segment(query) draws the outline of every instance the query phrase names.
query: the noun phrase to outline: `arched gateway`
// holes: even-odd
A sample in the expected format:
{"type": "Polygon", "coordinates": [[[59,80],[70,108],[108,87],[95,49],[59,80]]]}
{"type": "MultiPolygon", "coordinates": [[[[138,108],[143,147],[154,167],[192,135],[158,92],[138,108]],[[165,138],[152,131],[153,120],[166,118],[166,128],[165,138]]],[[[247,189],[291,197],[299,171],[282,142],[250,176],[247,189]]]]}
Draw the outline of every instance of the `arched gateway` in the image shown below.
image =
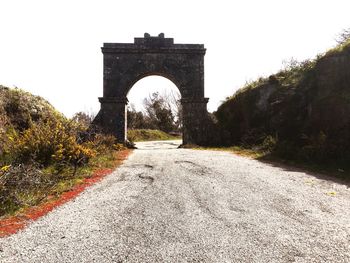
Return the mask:
{"type": "Polygon", "coordinates": [[[173,82],[178,88],[182,97],[181,101],[183,109],[183,144],[204,144],[206,140],[205,125],[208,115],[206,106],[208,101],[204,96],[204,57],[206,50],[202,44],[174,44],[173,38],[164,38],[163,32],[157,37],[150,36],[148,33],[144,33],[144,38],[135,38],[133,43],[105,43],[101,50],[104,56],[103,85],[103,97],[98,98],[101,104],[101,108],[93,123],[97,125],[106,133],[114,134],[120,142],[126,141],[127,127],[127,123],[126,106],[128,101],[126,96],[133,85],[139,80],[144,77],[152,75],[159,75],[167,78],[173,82]]]}

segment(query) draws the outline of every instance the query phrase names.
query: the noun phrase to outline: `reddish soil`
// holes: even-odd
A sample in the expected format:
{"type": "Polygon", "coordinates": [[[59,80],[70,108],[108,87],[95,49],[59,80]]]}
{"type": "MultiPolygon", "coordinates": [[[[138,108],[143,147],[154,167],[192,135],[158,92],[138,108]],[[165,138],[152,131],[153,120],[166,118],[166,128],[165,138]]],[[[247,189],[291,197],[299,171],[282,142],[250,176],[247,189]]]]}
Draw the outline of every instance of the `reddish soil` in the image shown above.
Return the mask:
{"type": "MultiPolygon", "coordinates": [[[[48,213],[55,208],[71,200],[77,196],[82,192],[88,187],[100,181],[104,177],[109,174],[114,170],[112,169],[98,169],[90,178],[85,178],[83,182],[75,186],[69,191],[62,193],[59,197],[49,196],[45,202],[37,206],[28,208],[23,212],[21,214],[2,219],[0,219],[0,238],[13,234],[24,228],[31,222],[40,218],[48,213]]],[[[121,164],[127,157],[131,151],[129,150],[120,151],[116,160],[115,167],[121,164]]]]}

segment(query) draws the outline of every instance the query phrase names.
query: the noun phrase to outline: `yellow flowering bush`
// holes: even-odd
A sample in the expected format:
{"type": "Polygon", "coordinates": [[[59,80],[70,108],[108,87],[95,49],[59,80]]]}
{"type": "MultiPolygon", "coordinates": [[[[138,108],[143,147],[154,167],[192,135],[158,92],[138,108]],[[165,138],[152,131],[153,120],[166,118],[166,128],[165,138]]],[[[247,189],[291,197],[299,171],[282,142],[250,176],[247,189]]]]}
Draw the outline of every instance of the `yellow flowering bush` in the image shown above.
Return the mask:
{"type": "Polygon", "coordinates": [[[5,172],[9,170],[11,166],[12,165],[6,165],[0,168],[0,170],[1,172],[5,172]]]}
{"type": "Polygon", "coordinates": [[[115,137],[111,135],[95,134],[91,139],[84,144],[89,148],[92,148],[99,152],[100,153],[106,152],[106,151],[114,149],[114,145],[116,142],[116,141],[115,137]]]}
{"type": "Polygon", "coordinates": [[[71,120],[66,118],[43,99],[18,89],[10,89],[0,85],[0,217],[15,212],[24,207],[36,205],[44,200],[49,195],[54,195],[68,189],[84,177],[88,177],[96,167],[106,167],[115,159],[115,151],[123,149],[123,145],[116,144],[115,137],[99,134],[88,128],[93,117],[83,113],[76,114],[71,120]]]}
{"type": "Polygon", "coordinates": [[[14,132],[10,135],[8,137],[12,143],[9,152],[11,152],[16,163],[26,163],[34,161],[44,166],[57,163],[62,164],[80,165],[86,163],[91,158],[95,156],[97,152],[91,148],[90,149],[88,144],[79,144],[77,135],[79,130],[75,123],[63,119],[51,120],[32,124],[30,128],[21,133],[14,132]]]}

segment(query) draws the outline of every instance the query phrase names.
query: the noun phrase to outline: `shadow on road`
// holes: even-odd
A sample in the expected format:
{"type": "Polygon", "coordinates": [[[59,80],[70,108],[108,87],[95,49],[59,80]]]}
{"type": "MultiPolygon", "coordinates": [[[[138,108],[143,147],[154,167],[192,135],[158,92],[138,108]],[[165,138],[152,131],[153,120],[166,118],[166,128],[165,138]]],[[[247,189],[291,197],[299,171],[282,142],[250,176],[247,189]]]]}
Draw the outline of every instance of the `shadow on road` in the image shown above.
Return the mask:
{"type": "Polygon", "coordinates": [[[276,167],[288,172],[303,172],[307,174],[311,175],[319,179],[346,185],[350,188],[350,172],[348,171],[341,172],[337,170],[337,168],[322,169],[318,167],[314,167],[310,165],[297,164],[290,161],[279,159],[269,155],[257,158],[258,161],[267,164],[271,166],[276,167]]]}

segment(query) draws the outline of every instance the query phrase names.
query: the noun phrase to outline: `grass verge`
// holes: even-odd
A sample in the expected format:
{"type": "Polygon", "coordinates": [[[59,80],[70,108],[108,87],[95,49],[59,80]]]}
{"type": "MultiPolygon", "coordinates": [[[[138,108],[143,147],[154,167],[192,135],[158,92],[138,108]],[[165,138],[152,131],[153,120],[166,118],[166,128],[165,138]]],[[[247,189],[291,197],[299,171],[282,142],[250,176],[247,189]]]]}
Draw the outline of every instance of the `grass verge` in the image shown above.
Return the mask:
{"type": "Polygon", "coordinates": [[[136,129],[132,130],[128,130],[127,132],[129,141],[137,142],[138,141],[146,141],[165,140],[172,140],[181,139],[181,136],[174,136],[159,130],[143,129],[136,129]]]}
{"type": "Polygon", "coordinates": [[[263,156],[264,156],[265,153],[251,149],[241,147],[237,146],[223,147],[206,147],[195,145],[184,145],[180,147],[182,148],[186,148],[191,149],[202,150],[221,151],[231,152],[241,156],[257,159],[263,156]]]}

